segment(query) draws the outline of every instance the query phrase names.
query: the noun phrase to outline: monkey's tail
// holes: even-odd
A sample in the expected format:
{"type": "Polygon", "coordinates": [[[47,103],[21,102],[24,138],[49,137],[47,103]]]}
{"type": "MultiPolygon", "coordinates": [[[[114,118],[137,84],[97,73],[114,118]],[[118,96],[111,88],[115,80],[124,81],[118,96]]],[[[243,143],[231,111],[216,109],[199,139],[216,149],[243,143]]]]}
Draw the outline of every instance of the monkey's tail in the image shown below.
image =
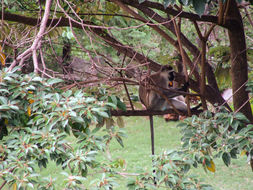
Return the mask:
{"type": "MultiPolygon", "coordinates": [[[[151,149],[152,155],[153,157],[155,152],[154,137],[154,130],[153,119],[153,115],[150,115],[149,117],[150,123],[150,127],[151,141],[151,149]]],[[[154,179],[154,184],[156,187],[157,181],[156,183],[156,179],[154,176],[153,181],[154,179]]],[[[152,163],[154,166],[154,159],[152,159],[152,163]]],[[[155,170],[153,170],[153,173],[155,173],[155,170]]]]}
{"type": "Polygon", "coordinates": [[[154,145],[154,130],[153,121],[153,117],[151,114],[149,117],[150,123],[150,127],[151,141],[151,147],[152,157],[154,154],[154,148],[155,150],[154,145]]]}

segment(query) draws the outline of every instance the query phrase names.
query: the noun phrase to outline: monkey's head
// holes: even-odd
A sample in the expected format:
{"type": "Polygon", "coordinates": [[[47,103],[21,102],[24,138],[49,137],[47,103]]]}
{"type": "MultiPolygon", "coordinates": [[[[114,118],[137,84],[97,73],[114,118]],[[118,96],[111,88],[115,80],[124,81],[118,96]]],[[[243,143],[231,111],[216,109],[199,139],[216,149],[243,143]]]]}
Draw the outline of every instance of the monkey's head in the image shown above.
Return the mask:
{"type": "Polygon", "coordinates": [[[173,80],[175,79],[174,72],[173,68],[169,65],[166,65],[162,66],[161,72],[161,76],[165,78],[167,81],[168,79],[168,86],[171,86],[169,87],[173,86],[173,80]]]}

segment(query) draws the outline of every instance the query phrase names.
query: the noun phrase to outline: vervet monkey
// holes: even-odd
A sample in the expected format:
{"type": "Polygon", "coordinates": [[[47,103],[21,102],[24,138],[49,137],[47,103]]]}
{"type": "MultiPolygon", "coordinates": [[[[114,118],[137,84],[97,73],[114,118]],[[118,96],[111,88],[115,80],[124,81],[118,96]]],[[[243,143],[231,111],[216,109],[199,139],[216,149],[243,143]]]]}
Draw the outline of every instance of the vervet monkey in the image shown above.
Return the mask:
{"type": "Polygon", "coordinates": [[[189,84],[185,84],[182,88],[173,88],[173,92],[166,89],[170,89],[172,85],[174,78],[174,71],[172,67],[167,65],[163,66],[162,66],[161,71],[158,72],[147,77],[143,80],[146,86],[142,85],[140,85],[139,90],[139,96],[140,100],[145,106],[148,110],[161,111],[162,111],[174,108],[170,105],[172,104],[177,109],[181,111],[187,111],[187,107],[186,103],[177,96],[181,96],[180,91],[182,91],[186,92],[188,85],[189,84]],[[169,101],[169,102],[163,97],[165,96],[169,101]],[[150,89],[153,88],[154,90],[150,89]]]}

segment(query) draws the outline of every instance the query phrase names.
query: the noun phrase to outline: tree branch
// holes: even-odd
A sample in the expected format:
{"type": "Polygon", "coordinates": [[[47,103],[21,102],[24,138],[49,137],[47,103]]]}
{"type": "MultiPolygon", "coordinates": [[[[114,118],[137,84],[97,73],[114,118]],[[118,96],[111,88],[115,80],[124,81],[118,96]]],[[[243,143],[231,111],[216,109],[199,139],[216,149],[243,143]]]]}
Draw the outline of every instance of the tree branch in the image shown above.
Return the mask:
{"type": "MultiPolygon", "coordinates": [[[[148,62],[151,69],[155,71],[159,71],[161,66],[155,62],[141,54],[134,51],[131,47],[127,46],[124,45],[112,37],[106,32],[101,28],[100,28],[91,22],[87,21],[83,21],[83,27],[81,24],[71,21],[73,27],[81,29],[84,27],[92,31],[93,32],[109,44],[114,48],[121,53],[126,53],[127,56],[134,59],[139,62],[142,63],[148,62]]],[[[20,15],[8,13],[4,13],[4,19],[10,21],[21,23],[28,25],[35,26],[37,25],[37,19],[20,15]]],[[[61,18],[59,19],[48,19],[47,26],[56,27],[64,27],[68,26],[69,28],[69,19],[65,18],[61,18]]],[[[1,10],[0,14],[2,14],[1,10]]]]}
{"type": "Polygon", "coordinates": [[[43,16],[40,27],[38,34],[37,34],[31,47],[29,48],[17,57],[14,61],[9,68],[9,70],[11,70],[16,66],[17,62],[21,60],[25,57],[31,53],[32,53],[34,68],[34,72],[36,72],[37,73],[39,69],[38,66],[37,50],[41,43],[41,40],[44,35],[45,29],[46,31],[47,22],[49,17],[51,4],[52,4],[52,0],[48,0],[47,2],[46,0],[45,11],[44,16],[43,16]]]}
{"type": "MultiPolygon", "coordinates": [[[[158,115],[162,115],[174,113],[176,112],[172,109],[163,111],[147,110],[129,110],[125,111],[119,110],[111,110],[111,115],[114,116],[145,116],[158,115]]],[[[204,110],[196,110],[191,112],[193,113],[191,114],[198,115],[204,110]]],[[[187,115],[187,112],[184,112],[180,111],[181,113],[181,115],[187,115]]]]}
{"type": "MultiPolygon", "coordinates": [[[[150,68],[155,71],[159,71],[161,67],[162,66],[141,54],[135,51],[130,47],[122,44],[112,37],[106,32],[101,28],[100,28],[91,22],[85,21],[83,21],[84,26],[76,22],[71,21],[72,26],[76,28],[83,29],[83,27],[87,28],[91,31],[93,32],[105,41],[115,49],[121,53],[126,53],[127,57],[133,58],[137,61],[141,63],[149,63],[150,68]]],[[[37,25],[37,19],[35,18],[28,17],[15,14],[7,13],[4,14],[4,19],[10,21],[21,23],[28,25],[35,26],[37,25]]],[[[207,85],[206,89],[206,93],[204,95],[209,102],[213,104],[217,103],[221,105],[225,102],[217,91],[213,90],[213,88],[208,85],[207,85]]],[[[61,18],[59,19],[48,19],[47,26],[56,27],[63,27],[68,26],[69,28],[69,19],[65,18],[61,18]]],[[[189,79],[191,89],[198,93],[200,92],[199,86],[197,82],[191,79],[189,79]]],[[[181,77],[181,79],[179,75],[176,77],[176,81],[183,83],[185,82],[184,77],[181,77]]],[[[1,10],[0,14],[2,14],[1,10]]]]}
{"type": "Polygon", "coordinates": [[[188,19],[194,21],[199,21],[212,23],[217,24],[221,26],[226,28],[233,27],[234,22],[237,22],[237,20],[233,18],[226,18],[226,19],[225,23],[218,24],[218,18],[217,16],[209,15],[202,15],[200,16],[197,14],[181,11],[176,10],[170,7],[168,7],[165,9],[163,5],[159,3],[148,1],[144,1],[144,2],[140,4],[138,1],[139,0],[120,0],[124,3],[128,5],[134,6],[138,5],[147,7],[159,10],[164,12],[170,15],[175,16],[179,16],[179,17],[188,19]]]}
{"type": "MultiPolygon", "coordinates": [[[[143,4],[133,4],[135,5],[130,5],[138,9],[144,13],[146,15],[157,22],[158,22],[157,25],[162,25],[166,27],[169,30],[176,36],[176,33],[173,25],[171,21],[159,15],[154,11],[151,9],[144,6],[141,5],[143,4]]],[[[200,55],[200,52],[198,48],[192,43],[180,32],[180,37],[183,45],[193,54],[195,58],[193,59],[197,62],[200,55]]],[[[212,68],[208,62],[206,62],[206,75],[208,80],[208,84],[217,92],[218,95],[219,91],[218,84],[217,84],[214,73],[212,68]]],[[[193,67],[194,69],[192,70],[198,70],[198,68],[195,68],[196,63],[193,67]]],[[[229,107],[227,103],[225,107],[229,107]]],[[[177,46],[179,45],[177,44],[176,44],[177,46]]]]}

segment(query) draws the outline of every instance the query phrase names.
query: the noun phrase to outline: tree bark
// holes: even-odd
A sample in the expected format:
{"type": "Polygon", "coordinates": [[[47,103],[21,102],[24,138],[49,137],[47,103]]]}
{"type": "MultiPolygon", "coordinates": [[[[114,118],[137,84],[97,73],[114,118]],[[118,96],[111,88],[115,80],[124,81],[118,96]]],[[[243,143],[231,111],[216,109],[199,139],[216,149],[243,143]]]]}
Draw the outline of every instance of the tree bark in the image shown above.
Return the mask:
{"type": "Polygon", "coordinates": [[[248,65],[247,61],[245,36],[244,32],[244,28],[241,15],[235,0],[230,0],[230,3],[226,6],[229,6],[227,10],[227,15],[230,19],[234,20],[234,24],[229,27],[228,30],[230,44],[231,58],[231,76],[232,80],[233,100],[234,107],[235,111],[239,111],[245,115],[252,123],[253,121],[252,111],[250,106],[248,92],[247,93],[245,84],[248,79],[248,65]]]}

